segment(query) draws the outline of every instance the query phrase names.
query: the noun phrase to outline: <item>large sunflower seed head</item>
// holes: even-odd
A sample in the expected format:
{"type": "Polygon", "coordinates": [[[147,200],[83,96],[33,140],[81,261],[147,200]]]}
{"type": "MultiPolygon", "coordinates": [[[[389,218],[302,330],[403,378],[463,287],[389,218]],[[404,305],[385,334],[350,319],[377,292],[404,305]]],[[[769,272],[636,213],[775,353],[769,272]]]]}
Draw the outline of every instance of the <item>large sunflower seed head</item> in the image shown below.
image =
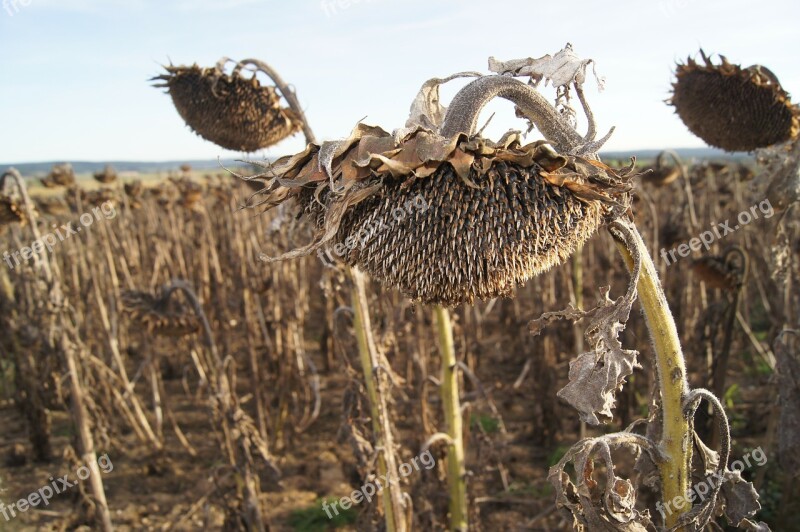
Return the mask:
{"type": "Polygon", "coordinates": [[[205,139],[227,149],[246,152],[253,152],[273,145],[301,129],[303,123],[290,108],[281,107],[281,98],[274,86],[262,85],[255,75],[247,77],[236,70],[229,74],[224,72],[220,67],[202,68],[196,65],[188,66],[170,66],[165,67],[166,73],[153,79],[163,81],[157,87],[166,87],[180,116],[193,131],[205,139]]]}
{"type": "Polygon", "coordinates": [[[432,176],[414,181],[406,188],[391,178],[386,179],[380,191],[351,208],[343,219],[332,246],[333,253],[350,265],[359,267],[384,284],[398,288],[411,299],[451,306],[466,302],[510,295],[516,285],[562,262],[599,227],[602,219],[599,203],[584,203],[570,192],[547,184],[534,169],[501,161],[492,164],[484,174],[473,171],[470,178],[478,187],[474,189],[461,180],[449,164],[442,164],[432,176]]]}
{"type": "Polygon", "coordinates": [[[756,65],[746,68],[728,62],[726,58],[721,56],[721,64],[715,64],[701,51],[703,62],[696,62],[690,57],[685,64],[678,64],[676,71],[676,77],[670,102],[688,129],[711,146],[730,151],[750,151],[797,138],[800,133],[800,109],[792,105],[789,94],[784,91],[775,76],[767,68],[756,65]]]}
{"type": "Polygon", "coordinates": [[[360,127],[346,140],[318,147],[311,145],[304,152],[273,165],[259,204],[271,207],[295,196],[320,235],[314,244],[281,257],[290,258],[325,247],[329,255],[367,272],[383,284],[397,288],[414,301],[452,306],[511,294],[516,285],[564,261],[579,245],[589,238],[613,211],[627,208],[628,181],[603,164],[557,154],[543,141],[522,146],[517,134],[508,134],[496,144],[480,137],[469,139],[463,134],[449,140],[419,128],[398,141],[379,128],[360,127]]]}

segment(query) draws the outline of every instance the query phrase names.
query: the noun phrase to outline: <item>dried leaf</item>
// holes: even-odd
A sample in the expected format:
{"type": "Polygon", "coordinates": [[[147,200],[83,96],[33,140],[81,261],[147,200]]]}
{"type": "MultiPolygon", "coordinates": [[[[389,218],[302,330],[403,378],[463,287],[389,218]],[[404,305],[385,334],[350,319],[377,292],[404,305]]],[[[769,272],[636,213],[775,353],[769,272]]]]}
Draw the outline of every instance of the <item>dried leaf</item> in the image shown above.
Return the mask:
{"type": "Polygon", "coordinates": [[[421,88],[411,105],[409,116],[404,128],[395,131],[395,137],[404,136],[409,132],[419,128],[437,132],[443,122],[447,109],[441,104],[439,87],[443,84],[458,78],[471,77],[481,77],[481,73],[473,72],[460,72],[444,78],[433,78],[426,81],[421,88]]]}
{"type": "Polygon", "coordinates": [[[618,337],[628,319],[631,307],[636,295],[636,284],[641,265],[637,264],[626,295],[613,302],[608,296],[608,287],[602,291],[602,299],[595,308],[588,311],[581,311],[571,307],[563,311],[547,313],[528,324],[532,333],[538,334],[546,323],[554,319],[569,319],[573,320],[591,317],[586,334],[587,343],[594,349],[580,355],[570,363],[569,383],[556,394],[578,410],[582,420],[592,425],[600,424],[599,416],[609,421],[612,417],[611,410],[615,403],[614,393],[622,386],[626,377],[631,374],[634,368],[639,367],[637,360],[638,351],[623,349],[618,337]]]}
{"type": "Polygon", "coordinates": [[[754,487],[753,484],[743,479],[740,471],[726,471],[723,478],[723,483],[721,487],[720,504],[723,508],[725,516],[732,525],[737,526],[748,517],[752,517],[761,507],[758,501],[759,496],[754,487]]]}
{"type": "MultiPolygon", "coordinates": [[[[538,58],[531,58],[502,61],[497,60],[493,57],[489,57],[489,71],[500,74],[510,74],[516,76],[529,76],[537,83],[544,79],[546,85],[549,81],[556,88],[576,83],[580,87],[586,80],[586,67],[594,61],[590,59],[583,60],[573,50],[572,45],[568,43],[565,47],[553,56],[548,55],[538,58]]],[[[605,81],[594,72],[599,90],[603,90],[605,81]]]]}
{"type": "Polygon", "coordinates": [[[332,179],[334,178],[333,161],[344,153],[357,143],[364,137],[384,137],[388,135],[382,128],[375,126],[369,126],[359,122],[349,136],[345,139],[334,141],[327,141],[322,143],[319,147],[319,170],[325,169],[328,176],[332,179]]]}
{"type": "Polygon", "coordinates": [[[469,186],[476,189],[479,188],[474,182],[470,180],[469,176],[475,156],[467,152],[459,150],[455,150],[448,161],[453,167],[459,177],[469,186]]]}
{"type": "Polygon", "coordinates": [[[556,490],[556,506],[571,513],[574,530],[642,532],[653,529],[648,512],[636,510],[636,491],[634,485],[627,479],[618,477],[615,473],[611,453],[611,449],[627,449],[636,457],[642,451],[654,461],[661,459],[657,445],[645,437],[630,432],[622,432],[582,440],[574,445],[557,464],[550,468],[548,479],[556,490]],[[605,476],[604,489],[600,492],[601,484],[593,478],[594,472],[603,470],[595,469],[594,460],[599,460],[604,467],[605,476]],[[572,462],[575,472],[581,472],[575,485],[564,469],[572,462]]]}
{"type": "Polygon", "coordinates": [[[745,519],[740,522],[739,527],[741,529],[752,532],[771,532],[771,530],[766,523],[762,522],[755,523],[748,519],[745,519]]]}

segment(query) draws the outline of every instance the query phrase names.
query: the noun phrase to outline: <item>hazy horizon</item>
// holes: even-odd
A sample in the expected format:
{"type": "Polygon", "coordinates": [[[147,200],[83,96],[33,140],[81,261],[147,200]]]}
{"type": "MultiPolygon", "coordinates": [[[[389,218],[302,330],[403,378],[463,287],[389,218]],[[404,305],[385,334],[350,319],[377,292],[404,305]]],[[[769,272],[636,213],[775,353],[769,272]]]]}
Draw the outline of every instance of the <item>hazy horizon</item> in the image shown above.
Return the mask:
{"type": "MultiPolygon", "coordinates": [[[[606,90],[599,92],[591,74],[585,88],[603,134],[614,125],[617,131],[604,150],[616,152],[669,147],[700,148],[705,144],[689,133],[665,101],[669,94],[675,62],[704,49],[708,53],[723,53],[733,62],[766,65],[777,74],[788,91],[800,87],[800,76],[794,55],[800,40],[794,27],[800,6],[787,0],[759,3],[763,17],[753,17],[751,1],[667,0],[645,4],[628,0],[602,6],[582,0],[569,7],[514,1],[491,3],[470,1],[320,0],[290,4],[249,0],[155,2],[151,0],[116,1],[76,0],[11,0],[0,11],[0,66],[6,74],[0,93],[4,126],[0,131],[0,160],[22,162],[53,161],[160,161],[241,157],[200,138],[186,127],[163,90],[153,88],[148,79],[161,72],[163,63],[212,65],[221,57],[255,57],[270,63],[295,89],[319,140],[345,137],[359,120],[390,130],[403,125],[415,94],[425,80],[467,70],[487,71],[487,58],[509,59],[554,54],[570,41],[579,56],[596,60],[597,73],[606,78],[606,90]]],[[[483,113],[482,120],[497,112],[486,133],[490,138],[524,126],[507,102],[495,102],[483,113]]],[[[274,157],[300,150],[305,143],[301,134],[249,157],[274,157]]],[[[455,82],[442,90],[445,103],[461,84],[455,82]]],[[[554,91],[547,86],[542,93],[551,100],[554,91]]]]}

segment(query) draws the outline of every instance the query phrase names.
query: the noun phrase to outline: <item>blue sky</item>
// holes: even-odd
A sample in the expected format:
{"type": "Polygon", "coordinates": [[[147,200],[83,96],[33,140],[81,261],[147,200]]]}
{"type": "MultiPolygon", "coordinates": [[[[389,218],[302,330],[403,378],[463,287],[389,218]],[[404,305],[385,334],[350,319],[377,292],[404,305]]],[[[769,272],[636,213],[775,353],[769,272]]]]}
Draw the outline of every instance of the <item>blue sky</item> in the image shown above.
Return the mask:
{"type": "MultiPolygon", "coordinates": [[[[602,133],[614,124],[618,129],[607,147],[612,150],[704,146],[688,132],[663,100],[668,97],[673,63],[700,49],[726,54],[732,62],[764,64],[775,72],[789,91],[800,95],[800,69],[798,65],[800,5],[796,0],[771,1],[713,0],[634,0],[569,2],[440,0],[320,0],[300,1],[232,0],[15,0],[5,0],[0,13],[0,163],[59,160],[145,160],[208,159],[233,155],[194,135],[181,121],[168,96],[147,83],[165,62],[211,65],[222,56],[259,58],[271,64],[293,86],[319,139],[342,138],[361,119],[389,130],[402,126],[421,82],[465,70],[485,71],[490,54],[502,60],[555,53],[570,41],[580,56],[595,58],[598,72],[608,80],[601,94],[592,80],[586,88],[602,133]]],[[[510,128],[522,128],[509,103],[497,102],[484,113],[498,112],[486,133],[495,137],[510,128]]],[[[299,150],[304,142],[300,134],[258,155],[275,156],[299,150]]],[[[446,101],[456,89],[455,85],[442,91],[446,101]]]]}

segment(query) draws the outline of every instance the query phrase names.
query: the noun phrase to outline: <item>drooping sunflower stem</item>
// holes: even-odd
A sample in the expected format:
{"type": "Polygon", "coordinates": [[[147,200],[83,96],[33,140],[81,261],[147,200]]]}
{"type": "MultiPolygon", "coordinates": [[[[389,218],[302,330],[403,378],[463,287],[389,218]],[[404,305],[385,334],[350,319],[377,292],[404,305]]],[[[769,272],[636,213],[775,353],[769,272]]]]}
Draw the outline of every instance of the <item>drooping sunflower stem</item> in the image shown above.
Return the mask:
{"type": "Polygon", "coordinates": [[[278,90],[285,99],[291,108],[297,115],[301,119],[303,132],[307,143],[315,143],[316,139],[314,134],[308,123],[307,119],[293,89],[289,86],[275,70],[263,61],[256,59],[244,59],[238,63],[237,68],[241,68],[241,66],[250,65],[259,70],[269,77],[275,84],[278,90]]]}
{"type": "Polygon", "coordinates": [[[397,483],[399,476],[394,451],[394,442],[383,383],[382,377],[379,373],[379,363],[376,349],[372,335],[370,318],[368,308],[364,274],[353,267],[350,271],[354,286],[352,293],[352,303],[354,311],[354,326],[357,338],[359,353],[371,414],[375,448],[377,452],[378,473],[386,480],[383,492],[383,501],[386,530],[390,532],[403,532],[407,529],[404,517],[401,487],[397,483]]]}
{"type": "MultiPolygon", "coordinates": [[[[653,343],[661,405],[662,430],[660,448],[667,459],[658,464],[661,476],[663,501],[671,501],[676,497],[685,498],[688,488],[692,449],[692,428],[684,410],[684,402],[689,390],[684,359],[674,319],[670,311],[656,272],[652,259],[640,234],[631,221],[622,218],[613,222],[609,229],[628,268],[633,271],[637,258],[641,263],[641,271],[637,285],[638,296],[645,313],[647,324],[653,343]]],[[[682,514],[690,511],[690,504],[666,515],[666,526],[671,527],[677,524],[682,514]]]]}
{"type": "Polygon", "coordinates": [[[437,305],[434,310],[442,363],[442,379],[441,390],[447,433],[449,437],[447,460],[447,476],[449,496],[450,531],[466,531],[468,526],[468,511],[466,491],[466,473],[464,453],[463,431],[458,382],[458,366],[455,354],[451,320],[448,310],[441,305],[437,305]]]}
{"type": "Polygon", "coordinates": [[[536,125],[547,140],[551,142],[558,151],[568,153],[586,142],[553,107],[546,99],[533,88],[518,80],[508,76],[496,75],[480,78],[468,84],[455,95],[448,109],[440,131],[442,135],[449,138],[460,133],[474,135],[480,113],[485,106],[496,97],[507,99],[519,107],[524,116],[536,125]]]}

